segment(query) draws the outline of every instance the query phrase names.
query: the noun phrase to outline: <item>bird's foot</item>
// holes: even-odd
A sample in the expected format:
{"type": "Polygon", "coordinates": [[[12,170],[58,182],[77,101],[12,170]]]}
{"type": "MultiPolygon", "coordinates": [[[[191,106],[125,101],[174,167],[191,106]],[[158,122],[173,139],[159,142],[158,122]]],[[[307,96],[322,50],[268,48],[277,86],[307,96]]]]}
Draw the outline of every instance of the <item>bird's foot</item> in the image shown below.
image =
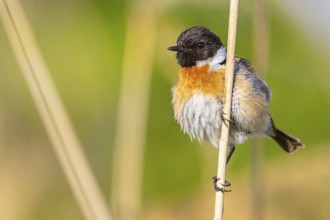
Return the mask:
{"type": "MultiPolygon", "coordinates": [[[[233,190],[227,190],[224,188],[218,186],[217,184],[220,179],[221,178],[219,178],[216,176],[213,177],[214,188],[216,192],[219,192],[220,191],[224,193],[226,192],[230,192],[233,190]]],[[[222,187],[227,187],[231,186],[231,183],[226,180],[225,179],[225,183],[220,185],[224,186],[222,187]]]]}
{"type": "Polygon", "coordinates": [[[226,117],[226,112],[225,114],[221,108],[220,113],[220,117],[222,122],[228,127],[229,124],[233,122],[229,119],[227,118],[226,117]]]}

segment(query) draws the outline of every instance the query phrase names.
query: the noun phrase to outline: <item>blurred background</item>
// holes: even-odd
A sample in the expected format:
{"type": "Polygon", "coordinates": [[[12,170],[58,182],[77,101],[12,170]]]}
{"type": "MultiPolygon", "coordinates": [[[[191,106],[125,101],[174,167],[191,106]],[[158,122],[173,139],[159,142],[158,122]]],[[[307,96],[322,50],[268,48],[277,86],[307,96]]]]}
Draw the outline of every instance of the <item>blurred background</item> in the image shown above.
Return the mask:
{"type": "MultiPolygon", "coordinates": [[[[178,67],[174,54],[165,49],[169,46],[174,45],[179,34],[184,30],[195,25],[205,25],[220,36],[223,42],[227,41],[229,1],[211,0],[175,1],[63,0],[52,1],[40,0],[27,0],[22,3],[46,63],[85,152],[89,163],[112,214],[116,216],[118,207],[115,194],[123,179],[113,163],[121,156],[123,161],[132,161],[129,148],[140,149],[140,171],[131,171],[140,175],[142,180],[131,179],[128,186],[137,185],[140,194],[137,198],[139,219],[148,220],[178,219],[183,220],[212,219],[214,208],[214,193],[212,178],[216,173],[218,151],[207,143],[200,144],[182,133],[173,118],[171,103],[171,89],[177,78],[178,67]],[[139,130],[138,137],[127,146],[134,131],[133,127],[139,130]],[[141,118],[136,127],[130,125],[140,114],[141,118]],[[123,144],[129,151],[116,155],[123,144]]],[[[265,78],[273,93],[270,111],[278,127],[300,138],[307,147],[291,155],[286,154],[271,140],[266,140],[262,151],[260,188],[262,193],[262,219],[319,220],[329,219],[330,189],[330,133],[330,61],[330,17],[329,13],[330,3],[326,0],[270,0],[268,4],[268,58],[265,78]]],[[[1,23],[0,34],[0,220],[85,219],[57,159],[7,37],[5,30],[1,23]]],[[[251,140],[238,148],[227,170],[227,178],[232,184],[232,191],[225,196],[225,219],[252,219],[251,166],[251,140]]],[[[255,1],[240,1],[237,33],[236,54],[254,62],[253,23],[255,1]]]]}

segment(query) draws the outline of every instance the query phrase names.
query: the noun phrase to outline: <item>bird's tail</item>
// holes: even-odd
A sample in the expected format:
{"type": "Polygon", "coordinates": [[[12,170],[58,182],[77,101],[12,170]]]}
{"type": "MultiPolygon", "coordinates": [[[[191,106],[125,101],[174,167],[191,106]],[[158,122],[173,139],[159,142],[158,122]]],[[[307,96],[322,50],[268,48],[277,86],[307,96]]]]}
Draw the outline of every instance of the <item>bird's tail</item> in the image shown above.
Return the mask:
{"type": "Polygon", "coordinates": [[[304,144],[297,138],[286,133],[276,128],[273,130],[275,130],[274,134],[272,137],[281,147],[284,150],[289,153],[291,153],[297,149],[300,148],[304,148],[304,144]]]}

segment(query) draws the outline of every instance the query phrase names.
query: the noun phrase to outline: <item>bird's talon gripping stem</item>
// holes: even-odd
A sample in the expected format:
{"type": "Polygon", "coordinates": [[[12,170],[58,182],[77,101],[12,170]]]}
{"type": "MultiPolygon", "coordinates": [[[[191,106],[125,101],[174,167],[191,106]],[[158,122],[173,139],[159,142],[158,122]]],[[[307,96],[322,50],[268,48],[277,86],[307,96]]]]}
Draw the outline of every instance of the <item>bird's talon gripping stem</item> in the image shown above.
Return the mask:
{"type": "Polygon", "coordinates": [[[221,109],[220,112],[221,110],[220,115],[221,120],[228,128],[228,124],[232,123],[232,121],[231,120],[226,118],[225,115],[226,117],[226,113],[224,113],[221,109]]]}
{"type": "MultiPolygon", "coordinates": [[[[231,192],[231,190],[227,190],[218,186],[217,183],[217,182],[221,179],[216,176],[213,177],[214,188],[216,192],[222,191],[220,192],[224,193],[227,192],[231,192]]],[[[231,186],[230,182],[226,181],[225,182],[224,184],[220,184],[225,187],[230,186],[231,186]]]]}
{"type": "Polygon", "coordinates": [[[224,187],[228,187],[232,185],[231,184],[229,181],[225,180],[225,183],[223,185],[224,187]]]}

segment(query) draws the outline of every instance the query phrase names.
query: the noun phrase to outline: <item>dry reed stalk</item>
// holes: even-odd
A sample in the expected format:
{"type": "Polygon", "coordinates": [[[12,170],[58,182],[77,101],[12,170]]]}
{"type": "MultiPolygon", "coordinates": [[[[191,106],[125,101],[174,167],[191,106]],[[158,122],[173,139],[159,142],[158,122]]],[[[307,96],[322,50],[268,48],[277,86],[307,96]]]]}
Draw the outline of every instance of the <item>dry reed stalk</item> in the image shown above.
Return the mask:
{"type": "MultiPolygon", "coordinates": [[[[253,37],[254,53],[254,60],[256,73],[264,78],[266,77],[268,54],[268,31],[267,0],[254,0],[254,17],[253,21],[254,25],[253,37]]],[[[251,193],[252,203],[251,201],[252,208],[251,215],[252,213],[251,219],[256,220],[263,220],[263,209],[264,199],[263,195],[264,191],[263,184],[262,161],[262,157],[264,144],[264,140],[260,139],[256,139],[252,141],[251,156],[251,193]]]]}
{"type": "Polygon", "coordinates": [[[11,0],[10,1],[2,0],[0,7],[1,17],[7,34],[10,41],[19,64],[35,103],[51,141],[59,161],[65,173],[70,185],[86,219],[91,220],[110,220],[111,218],[104,200],[102,196],[92,172],[85,157],[80,144],[54,85],[36,42],[33,33],[23,9],[19,1],[11,0]]]}
{"type": "MultiPolygon", "coordinates": [[[[2,110],[0,106],[0,152],[2,151],[4,146],[5,146],[5,133],[6,135],[5,131],[6,131],[4,128],[4,124],[2,118],[4,118],[4,112],[3,114],[2,110]]],[[[0,102],[1,104],[5,102],[2,102],[2,99],[0,102]]]]}
{"type": "Polygon", "coordinates": [[[115,208],[115,214],[122,220],[134,220],[139,219],[141,208],[141,198],[145,137],[149,100],[150,85],[155,44],[157,30],[155,13],[151,7],[150,10],[145,9],[140,9],[134,7],[129,15],[127,24],[122,79],[117,124],[114,153],[113,154],[113,177],[111,194],[112,200],[112,204],[115,208]]]}
{"type": "MultiPolygon", "coordinates": [[[[228,30],[227,55],[226,72],[226,94],[224,106],[223,110],[225,117],[230,118],[231,112],[231,105],[232,93],[234,74],[234,62],[235,52],[236,36],[236,32],[238,12],[238,6],[239,0],[231,0],[230,4],[229,23],[228,30]]],[[[217,175],[220,179],[218,183],[222,185],[226,184],[225,183],[226,163],[227,150],[229,135],[230,123],[222,123],[221,132],[221,136],[219,142],[218,170],[217,175]]],[[[216,192],[215,209],[214,220],[223,220],[224,204],[224,193],[220,191],[216,192]]]]}

